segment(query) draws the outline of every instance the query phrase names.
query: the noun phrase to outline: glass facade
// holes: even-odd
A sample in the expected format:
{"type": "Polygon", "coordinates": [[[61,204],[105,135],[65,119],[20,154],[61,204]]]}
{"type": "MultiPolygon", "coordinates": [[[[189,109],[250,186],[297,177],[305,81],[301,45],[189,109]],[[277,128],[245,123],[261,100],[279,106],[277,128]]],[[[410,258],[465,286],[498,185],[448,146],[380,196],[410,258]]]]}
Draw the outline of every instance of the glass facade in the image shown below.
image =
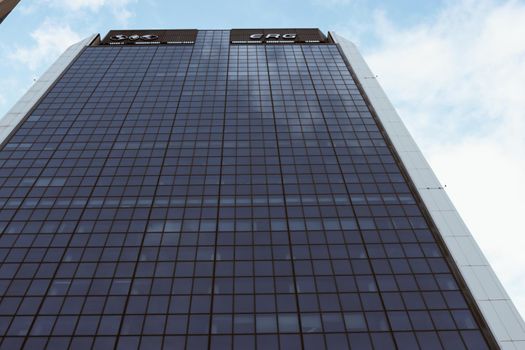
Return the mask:
{"type": "Polygon", "coordinates": [[[335,44],[230,44],[230,31],[199,31],[194,45],[87,46],[0,150],[0,349],[318,349],[487,349],[493,346],[483,335],[481,321],[450,264],[398,162],[335,44]]]}

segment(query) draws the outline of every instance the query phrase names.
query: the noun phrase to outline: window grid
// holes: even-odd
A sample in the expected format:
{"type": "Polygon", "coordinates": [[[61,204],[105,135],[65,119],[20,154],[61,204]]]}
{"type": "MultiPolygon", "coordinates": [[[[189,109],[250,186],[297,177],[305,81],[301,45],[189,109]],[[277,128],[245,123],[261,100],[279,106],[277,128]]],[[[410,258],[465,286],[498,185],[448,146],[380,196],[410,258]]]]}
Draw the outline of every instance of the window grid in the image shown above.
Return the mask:
{"type": "Polygon", "coordinates": [[[335,45],[229,45],[229,31],[199,31],[195,45],[87,47],[0,151],[0,320],[1,348],[167,348],[312,348],[410,348],[477,349],[488,348],[476,321],[393,156],[335,45]]]}

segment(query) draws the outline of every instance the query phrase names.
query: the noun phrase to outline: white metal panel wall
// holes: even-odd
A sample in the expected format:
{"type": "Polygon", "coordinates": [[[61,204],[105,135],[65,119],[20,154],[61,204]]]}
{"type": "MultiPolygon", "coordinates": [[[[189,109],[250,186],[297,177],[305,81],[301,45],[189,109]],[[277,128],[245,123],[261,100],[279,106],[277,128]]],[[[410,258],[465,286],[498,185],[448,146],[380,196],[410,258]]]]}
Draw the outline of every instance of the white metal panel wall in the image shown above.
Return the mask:
{"type": "Polygon", "coordinates": [[[55,81],[69,65],[80,52],[82,48],[91,44],[98,35],[92,35],[69,47],[54,63],[29,89],[11,109],[7,113],[4,117],[0,119],[0,144],[4,141],[37,102],[42,97],[55,81]]]}
{"type": "Polygon", "coordinates": [[[459,269],[494,336],[502,349],[509,350],[525,350],[525,323],[512,302],[477,244],[427,162],[394,108],[356,47],[353,43],[332,32],[330,34],[336,43],[339,44],[376,113],[402,161],[459,269]]]}

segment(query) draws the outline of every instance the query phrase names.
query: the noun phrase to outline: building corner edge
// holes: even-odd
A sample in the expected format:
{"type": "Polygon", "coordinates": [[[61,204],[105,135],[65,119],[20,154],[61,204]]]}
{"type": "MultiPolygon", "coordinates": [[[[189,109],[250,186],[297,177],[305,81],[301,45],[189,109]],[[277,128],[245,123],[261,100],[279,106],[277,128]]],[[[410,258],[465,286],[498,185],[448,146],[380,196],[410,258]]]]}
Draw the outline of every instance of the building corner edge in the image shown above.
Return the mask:
{"type": "Polygon", "coordinates": [[[92,34],[84,39],[68,47],[59,57],[44,73],[26,92],[0,120],[0,147],[5,142],[20,123],[33,107],[46,93],[49,89],[67,68],[75,59],[85,46],[89,46],[99,38],[99,34],[92,34]]]}
{"type": "Polygon", "coordinates": [[[367,97],[374,111],[382,126],[393,145],[439,233],[458,269],[493,336],[501,349],[525,350],[525,323],[470,232],[460,217],[457,211],[399,116],[355,45],[351,42],[333,32],[329,32],[330,39],[338,45],[347,60],[354,75],[367,97]]]}

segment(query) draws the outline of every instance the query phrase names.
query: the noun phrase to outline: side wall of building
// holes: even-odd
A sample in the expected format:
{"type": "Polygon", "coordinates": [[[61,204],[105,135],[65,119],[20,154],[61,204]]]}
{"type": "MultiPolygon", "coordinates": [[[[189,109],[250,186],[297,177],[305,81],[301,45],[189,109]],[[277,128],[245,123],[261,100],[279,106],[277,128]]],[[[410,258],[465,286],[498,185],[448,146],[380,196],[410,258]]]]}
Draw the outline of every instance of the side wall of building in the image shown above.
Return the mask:
{"type": "Polygon", "coordinates": [[[42,97],[46,92],[60,76],[86,45],[87,46],[92,43],[97,35],[92,35],[69,47],[55,62],[29,89],[11,109],[0,120],[0,145],[4,142],[17,126],[42,97]]]}
{"type": "Polygon", "coordinates": [[[512,350],[525,349],[525,324],[523,320],[474,239],[405,126],[355,45],[351,42],[338,35],[331,33],[332,37],[340,47],[350,64],[356,77],[367,96],[414,184],[441,236],[459,269],[479,308],[501,348],[512,350]]]}

